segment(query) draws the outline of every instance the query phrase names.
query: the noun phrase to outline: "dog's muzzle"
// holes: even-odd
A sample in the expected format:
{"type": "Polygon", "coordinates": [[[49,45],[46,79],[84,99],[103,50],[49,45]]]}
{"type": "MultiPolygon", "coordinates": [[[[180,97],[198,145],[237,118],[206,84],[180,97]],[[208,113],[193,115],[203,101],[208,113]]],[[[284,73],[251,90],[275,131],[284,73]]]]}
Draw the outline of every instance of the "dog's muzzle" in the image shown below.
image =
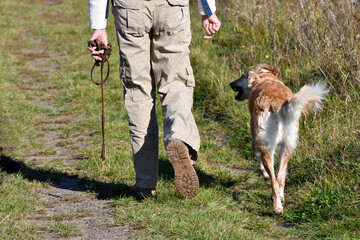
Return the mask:
{"type": "Polygon", "coordinates": [[[239,93],[235,96],[235,100],[240,101],[244,100],[243,99],[242,97],[243,93],[244,92],[242,87],[238,86],[237,85],[237,81],[233,81],[235,82],[231,82],[230,85],[233,91],[237,92],[239,93]]]}

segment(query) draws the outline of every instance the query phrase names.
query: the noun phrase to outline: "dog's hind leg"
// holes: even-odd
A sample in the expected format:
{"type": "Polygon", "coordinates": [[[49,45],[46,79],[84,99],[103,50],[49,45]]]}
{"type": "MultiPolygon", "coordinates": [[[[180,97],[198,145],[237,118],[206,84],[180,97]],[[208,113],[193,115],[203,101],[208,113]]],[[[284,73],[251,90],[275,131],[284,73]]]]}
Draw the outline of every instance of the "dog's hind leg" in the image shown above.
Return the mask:
{"type": "Polygon", "coordinates": [[[264,178],[266,181],[270,180],[270,176],[269,175],[265,169],[264,167],[262,158],[260,150],[259,151],[258,146],[255,140],[254,140],[252,144],[254,155],[260,166],[260,169],[264,178]]]}
{"type": "Polygon", "coordinates": [[[279,186],[280,194],[280,198],[283,203],[285,202],[284,193],[285,184],[287,168],[288,162],[290,158],[291,154],[285,147],[285,144],[283,143],[280,144],[279,153],[279,166],[277,174],[277,179],[279,186]]]}
{"type": "Polygon", "coordinates": [[[258,147],[262,157],[262,161],[265,169],[270,176],[271,181],[272,193],[272,197],[274,209],[274,213],[277,215],[281,215],[283,212],[283,208],[280,197],[280,193],[279,184],[276,178],[274,169],[273,164],[273,159],[274,151],[269,152],[264,146],[259,144],[258,147]]]}
{"type": "Polygon", "coordinates": [[[296,147],[297,142],[299,125],[298,121],[296,121],[289,124],[285,125],[284,126],[284,131],[285,133],[283,141],[280,145],[279,152],[279,166],[277,176],[277,180],[279,184],[280,188],[280,193],[281,201],[283,202],[285,201],[284,196],[284,191],[286,179],[287,170],[287,166],[292,153],[296,147]]]}

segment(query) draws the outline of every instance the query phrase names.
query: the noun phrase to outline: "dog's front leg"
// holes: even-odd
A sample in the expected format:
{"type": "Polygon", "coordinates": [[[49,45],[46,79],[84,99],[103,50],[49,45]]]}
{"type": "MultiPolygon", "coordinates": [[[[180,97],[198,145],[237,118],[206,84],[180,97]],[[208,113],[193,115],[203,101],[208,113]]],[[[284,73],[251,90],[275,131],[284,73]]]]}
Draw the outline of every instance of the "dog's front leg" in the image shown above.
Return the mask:
{"type": "Polygon", "coordinates": [[[259,144],[258,143],[258,148],[260,152],[262,157],[262,161],[265,169],[270,176],[271,181],[272,193],[272,197],[274,209],[273,208],[275,215],[279,215],[283,214],[283,207],[281,201],[279,184],[276,178],[273,165],[273,153],[270,154],[268,150],[264,148],[265,147],[259,144]]]}

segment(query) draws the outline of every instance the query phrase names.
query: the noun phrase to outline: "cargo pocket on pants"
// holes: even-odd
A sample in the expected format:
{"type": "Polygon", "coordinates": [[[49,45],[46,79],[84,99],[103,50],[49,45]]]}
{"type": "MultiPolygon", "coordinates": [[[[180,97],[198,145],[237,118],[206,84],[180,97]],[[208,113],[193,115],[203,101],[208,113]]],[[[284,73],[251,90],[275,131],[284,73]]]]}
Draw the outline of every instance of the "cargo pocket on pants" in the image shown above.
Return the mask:
{"type": "Polygon", "coordinates": [[[186,66],[188,67],[183,68],[181,72],[178,73],[179,78],[184,81],[186,86],[189,87],[195,87],[195,81],[192,68],[191,66],[186,66]]]}
{"type": "Polygon", "coordinates": [[[190,16],[189,7],[187,6],[176,5],[168,8],[166,13],[165,13],[167,21],[164,24],[164,30],[169,36],[174,35],[179,32],[187,29],[190,28],[190,16]]]}
{"type": "Polygon", "coordinates": [[[192,67],[187,67],[186,69],[187,77],[186,86],[191,87],[195,87],[195,81],[193,73],[192,67]]]}
{"type": "Polygon", "coordinates": [[[134,36],[143,36],[145,30],[142,13],[143,1],[133,1],[113,0],[113,12],[115,24],[117,30],[121,30],[125,34],[130,34],[134,36]]]}

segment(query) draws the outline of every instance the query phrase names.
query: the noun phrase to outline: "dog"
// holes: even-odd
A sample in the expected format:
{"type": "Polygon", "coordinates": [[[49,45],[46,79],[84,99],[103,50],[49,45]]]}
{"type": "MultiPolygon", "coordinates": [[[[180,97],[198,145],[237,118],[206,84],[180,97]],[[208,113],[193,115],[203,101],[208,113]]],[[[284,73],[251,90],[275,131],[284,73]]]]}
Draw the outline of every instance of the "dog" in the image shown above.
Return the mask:
{"type": "Polygon", "coordinates": [[[267,64],[258,64],[247,69],[239,79],[230,83],[232,90],[239,93],[234,97],[238,102],[247,99],[251,116],[251,131],[253,139],[252,145],[254,154],[260,165],[260,168],[265,179],[271,181],[273,208],[275,214],[279,215],[283,214],[284,191],[287,165],[290,157],[296,147],[299,129],[299,119],[303,113],[306,114],[310,111],[316,111],[321,109],[322,103],[325,96],[329,91],[324,83],[320,81],[316,84],[310,86],[306,85],[302,87],[298,93],[294,94],[284,83],[279,80],[277,76],[280,72],[279,68],[271,66],[267,64]],[[279,143],[279,167],[276,176],[274,170],[274,153],[279,143]]]}

